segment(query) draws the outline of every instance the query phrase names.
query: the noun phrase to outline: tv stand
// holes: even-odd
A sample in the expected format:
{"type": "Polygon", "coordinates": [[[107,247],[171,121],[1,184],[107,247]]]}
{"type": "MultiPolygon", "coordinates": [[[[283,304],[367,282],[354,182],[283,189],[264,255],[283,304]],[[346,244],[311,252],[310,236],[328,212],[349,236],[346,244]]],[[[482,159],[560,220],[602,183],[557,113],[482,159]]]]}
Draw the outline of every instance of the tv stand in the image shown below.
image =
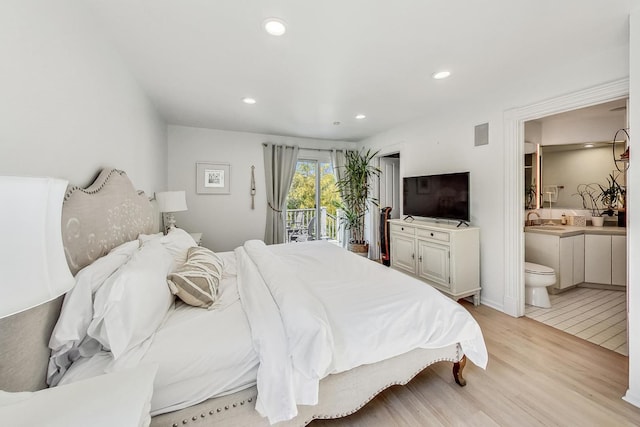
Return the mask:
{"type": "Polygon", "coordinates": [[[410,219],[411,219],[412,222],[414,219],[414,217],[410,215],[406,215],[408,216],[405,216],[404,221],[406,221],[410,219]]]}
{"type": "Polygon", "coordinates": [[[478,306],[480,302],[479,249],[479,228],[469,226],[461,228],[452,224],[437,224],[419,221],[407,222],[401,219],[389,220],[390,228],[390,237],[391,267],[411,275],[427,283],[455,300],[473,295],[473,303],[478,306]]]}
{"type": "Polygon", "coordinates": [[[458,228],[462,225],[466,226],[464,227],[469,227],[469,223],[466,221],[462,220],[461,219],[456,227],[457,228],[458,228]]]}

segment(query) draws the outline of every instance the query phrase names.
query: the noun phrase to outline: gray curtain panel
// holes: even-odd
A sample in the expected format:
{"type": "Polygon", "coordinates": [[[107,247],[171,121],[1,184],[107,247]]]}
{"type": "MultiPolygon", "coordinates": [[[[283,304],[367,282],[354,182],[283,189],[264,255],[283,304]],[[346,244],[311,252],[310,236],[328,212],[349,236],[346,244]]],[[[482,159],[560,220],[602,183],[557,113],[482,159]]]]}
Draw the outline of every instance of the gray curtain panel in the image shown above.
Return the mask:
{"type": "MultiPolygon", "coordinates": [[[[333,149],[331,153],[331,158],[333,170],[337,181],[341,180],[344,176],[344,168],[346,161],[346,154],[347,150],[341,150],[333,149]]],[[[338,234],[341,246],[346,248],[349,240],[348,231],[340,221],[339,223],[338,234]]],[[[341,195],[342,197],[342,191],[340,191],[341,195]]]]}
{"type": "Polygon", "coordinates": [[[263,145],[266,185],[266,190],[268,206],[267,210],[265,236],[264,240],[266,244],[276,244],[285,242],[286,229],[284,216],[286,208],[286,200],[295,172],[299,148],[295,146],[275,145],[268,143],[263,145]]]}

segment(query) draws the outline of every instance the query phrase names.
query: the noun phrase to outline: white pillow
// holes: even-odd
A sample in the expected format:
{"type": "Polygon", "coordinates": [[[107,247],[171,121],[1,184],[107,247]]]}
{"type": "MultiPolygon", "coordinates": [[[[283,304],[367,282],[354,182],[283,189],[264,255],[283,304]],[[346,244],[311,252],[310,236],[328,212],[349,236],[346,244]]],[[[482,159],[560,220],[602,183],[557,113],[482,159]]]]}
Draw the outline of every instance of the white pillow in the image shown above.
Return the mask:
{"type": "Polygon", "coordinates": [[[157,364],[147,364],[126,371],[102,375],[74,383],[33,392],[12,393],[0,391],[0,418],[2,425],[24,427],[38,426],[57,427],[75,427],[150,426],[150,403],[153,392],[153,383],[157,370],[157,364]]]}
{"type": "Polygon", "coordinates": [[[81,352],[87,358],[100,350],[100,346],[92,339],[85,340],[87,333],[87,329],[93,318],[93,298],[95,293],[105,281],[110,276],[121,266],[126,263],[139,246],[139,240],[134,240],[123,244],[113,249],[107,254],[79,271],[75,277],[75,286],[66,294],[60,315],[49,342],[49,346],[52,350],[48,371],[47,379],[48,385],[56,385],[61,377],[73,361],[77,360],[81,352]]]}
{"type": "Polygon", "coordinates": [[[161,233],[150,235],[140,235],[139,239],[142,245],[156,241],[159,241],[171,254],[174,258],[175,264],[172,270],[180,266],[186,262],[187,258],[187,252],[190,247],[194,247],[198,245],[189,233],[179,228],[171,228],[166,236],[161,233]]]}
{"type": "Polygon", "coordinates": [[[100,342],[104,348],[110,350],[116,359],[151,336],[161,324],[174,299],[167,285],[166,278],[174,262],[172,257],[158,241],[151,241],[141,247],[126,264],[110,277],[96,293],[94,303],[94,317],[88,329],[88,335],[100,342]]]}
{"type": "Polygon", "coordinates": [[[158,239],[164,236],[165,235],[161,232],[153,234],[139,234],[138,239],[141,245],[142,245],[147,242],[153,240],[158,239]]]}

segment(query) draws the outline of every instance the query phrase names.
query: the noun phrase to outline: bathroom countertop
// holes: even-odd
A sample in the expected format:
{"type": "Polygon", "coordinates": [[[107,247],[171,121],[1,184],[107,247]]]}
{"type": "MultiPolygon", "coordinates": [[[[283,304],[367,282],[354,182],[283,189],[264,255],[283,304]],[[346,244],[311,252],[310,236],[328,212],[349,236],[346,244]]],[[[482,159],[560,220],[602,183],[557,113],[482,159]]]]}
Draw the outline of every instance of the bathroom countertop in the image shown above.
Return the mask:
{"type": "Polygon", "coordinates": [[[528,232],[560,236],[561,237],[566,237],[584,234],[613,235],[626,235],[626,227],[608,226],[597,227],[593,226],[579,226],[557,225],[543,225],[529,226],[524,227],[524,231],[528,232]]]}

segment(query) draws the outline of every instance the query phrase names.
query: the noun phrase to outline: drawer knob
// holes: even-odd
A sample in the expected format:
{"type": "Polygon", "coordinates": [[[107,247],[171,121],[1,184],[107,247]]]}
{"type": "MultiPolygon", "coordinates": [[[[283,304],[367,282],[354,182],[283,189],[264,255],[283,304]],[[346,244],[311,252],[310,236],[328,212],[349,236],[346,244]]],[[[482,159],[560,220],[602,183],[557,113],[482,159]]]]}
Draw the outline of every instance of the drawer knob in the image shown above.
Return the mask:
{"type": "Polygon", "coordinates": [[[434,234],[432,231],[430,234],[433,238],[434,234]]]}
{"type": "Polygon", "coordinates": [[[404,227],[400,227],[402,228],[400,229],[404,231],[404,227]]]}

